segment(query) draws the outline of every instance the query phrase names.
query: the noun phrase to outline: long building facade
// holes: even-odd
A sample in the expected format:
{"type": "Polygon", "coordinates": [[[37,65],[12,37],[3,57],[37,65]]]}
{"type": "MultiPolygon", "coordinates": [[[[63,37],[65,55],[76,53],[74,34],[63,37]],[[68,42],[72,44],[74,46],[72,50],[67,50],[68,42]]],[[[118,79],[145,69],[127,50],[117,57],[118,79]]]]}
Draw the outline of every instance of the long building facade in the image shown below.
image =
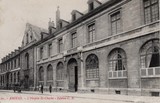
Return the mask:
{"type": "MultiPolygon", "coordinates": [[[[159,42],[160,35],[160,31],[159,8],[160,4],[159,0],[107,0],[106,2],[102,3],[96,0],[88,0],[88,13],[82,13],[76,10],[71,11],[72,19],[70,23],[60,18],[60,14],[59,7],[56,13],[56,28],[51,20],[49,23],[48,33],[44,32],[40,32],[42,38],[40,39],[28,48],[34,48],[34,50],[31,54],[34,59],[33,60],[32,69],[30,73],[32,75],[30,78],[32,86],[28,86],[29,88],[32,87],[36,89],[40,85],[44,85],[45,90],[48,90],[49,85],[52,85],[54,91],[61,92],[92,92],[114,94],[141,95],[160,96],[160,40],[159,42]]],[[[24,73],[20,73],[21,77],[25,78],[28,72],[27,73],[24,69],[24,73]]],[[[3,85],[3,72],[1,72],[1,85],[3,85]]],[[[26,49],[21,51],[21,56],[26,54],[26,49]]],[[[3,61],[1,64],[1,70],[3,70],[3,61]]],[[[25,64],[21,63],[22,67],[25,64]]]]}

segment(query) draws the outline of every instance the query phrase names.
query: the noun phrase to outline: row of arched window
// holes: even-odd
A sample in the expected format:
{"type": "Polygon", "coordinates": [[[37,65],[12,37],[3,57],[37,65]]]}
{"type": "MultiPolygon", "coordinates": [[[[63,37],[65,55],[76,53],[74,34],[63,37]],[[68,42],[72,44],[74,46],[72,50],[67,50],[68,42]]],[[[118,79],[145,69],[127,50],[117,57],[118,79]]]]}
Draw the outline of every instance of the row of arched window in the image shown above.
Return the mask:
{"type": "Polygon", "coordinates": [[[16,83],[20,82],[20,72],[18,71],[19,72],[14,72],[9,74],[9,81],[12,85],[12,83],[16,83]]]}
{"type": "MultiPolygon", "coordinates": [[[[64,80],[64,74],[65,76],[64,71],[64,67],[62,62],[59,62],[57,65],[57,71],[56,72],[57,76],[57,80],[64,80]]],[[[53,68],[51,64],[49,66],[48,64],[47,71],[47,81],[53,80],[53,68]]],[[[39,70],[39,81],[44,81],[44,70],[42,66],[41,66],[39,70]]]]}
{"type": "MultiPolygon", "coordinates": [[[[156,67],[160,66],[160,46],[159,39],[154,39],[147,42],[141,47],[140,51],[140,55],[141,61],[140,59],[141,67],[141,68],[145,68],[156,67]]],[[[109,71],[122,71],[127,69],[127,58],[126,54],[124,50],[120,48],[115,48],[109,53],[108,57],[109,71]]],[[[94,54],[90,54],[86,59],[86,78],[88,79],[99,78],[99,61],[98,57],[94,54]]],[[[57,66],[57,72],[56,70],[57,80],[63,80],[64,78],[64,67],[62,62],[59,62],[57,66]]],[[[53,69],[51,65],[50,64],[47,68],[47,80],[53,80],[53,69]]],[[[39,72],[39,80],[42,81],[44,80],[44,72],[43,67],[40,67],[39,72]]]]}

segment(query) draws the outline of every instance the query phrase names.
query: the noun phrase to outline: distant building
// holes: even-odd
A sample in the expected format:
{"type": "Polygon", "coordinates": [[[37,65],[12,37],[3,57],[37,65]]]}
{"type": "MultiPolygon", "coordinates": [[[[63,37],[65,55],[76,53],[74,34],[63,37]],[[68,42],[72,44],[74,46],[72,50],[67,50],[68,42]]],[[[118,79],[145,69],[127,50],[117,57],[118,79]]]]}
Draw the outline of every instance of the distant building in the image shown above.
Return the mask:
{"type": "MultiPolygon", "coordinates": [[[[29,89],[33,89],[34,87],[34,72],[33,74],[35,67],[36,69],[36,65],[34,61],[36,61],[36,59],[34,58],[36,54],[35,53],[36,50],[33,48],[35,48],[34,44],[38,41],[41,40],[41,34],[42,32],[46,32],[47,31],[31,24],[27,23],[26,26],[25,33],[24,31],[24,36],[22,42],[22,46],[17,49],[19,50],[14,50],[16,51],[12,52],[2,59],[1,67],[1,71],[0,75],[1,79],[1,88],[8,89],[12,89],[14,85],[15,84],[19,84],[21,85],[23,89],[27,90],[29,89]]],[[[46,37],[46,34],[43,36],[46,37]]]]}
{"type": "MultiPolygon", "coordinates": [[[[33,64],[29,62],[32,68],[30,72],[31,78],[33,77],[34,83],[34,88],[38,88],[38,85],[43,84],[45,89],[48,89],[49,85],[51,85],[55,91],[84,92],[93,92],[115,94],[140,95],[146,95],[159,96],[160,90],[160,60],[159,62],[160,54],[160,43],[159,39],[160,35],[159,12],[159,0],[107,0],[104,4],[96,0],[88,0],[88,13],[82,13],[76,10],[71,11],[72,18],[70,23],[60,18],[60,12],[59,7],[56,13],[56,28],[52,21],[49,21],[48,35],[45,37],[42,36],[40,40],[36,42],[33,46],[33,51],[31,48],[31,54],[34,59],[30,60],[35,63],[33,64]]],[[[25,57],[26,52],[24,52],[23,55],[21,53],[21,58],[25,57]]],[[[46,34],[46,32],[41,32],[41,34],[46,34]]],[[[23,78],[26,74],[21,74],[23,78]]],[[[2,65],[1,67],[2,71],[4,69],[2,65]]],[[[2,75],[5,72],[1,72],[2,75]]],[[[24,66],[24,63],[21,64],[24,66]]]]}

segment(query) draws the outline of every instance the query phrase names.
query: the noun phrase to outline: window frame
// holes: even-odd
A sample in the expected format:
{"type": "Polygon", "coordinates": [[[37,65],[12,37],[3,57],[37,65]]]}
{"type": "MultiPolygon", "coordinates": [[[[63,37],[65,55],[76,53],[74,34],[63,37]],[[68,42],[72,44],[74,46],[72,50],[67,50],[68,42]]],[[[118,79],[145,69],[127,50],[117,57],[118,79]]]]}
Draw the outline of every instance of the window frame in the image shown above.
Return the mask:
{"type": "Polygon", "coordinates": [[[44,46],[40,47],[40,52],[39,50],[40,54],[38,55],[40,55],[40,59],[43,59],[43,54],[44,48],[42,47],[44,46]]]}
{"type": "Polygon", "coordinates": [[[110,52],[108,57],[109,71],[126,71],[127,69],[127,58],[126,53],[123,49],[119,48],[114,48],[116,49],[111,50],[111,52],[110,52]],[[120,68],[118,64],[120,64],[118,63],[119,61],[120,59],[122,63],[121,64],[121,70],[120,68]],[[121,58],[118,58],[118,57],[120,54],[121,58]],[[117,58],[116,59],[113,57],[117,56],[117,58]],[[117,65],[114,65],[115,64],[117,65]],[[118,65],[118,68],[117,66],[118,65]],[[115,66],[117,67],[114,67],[115,66]]]}
{"type": "Polygon", "coordinates": [[[63,49],[63,38],[62,37],[58,39],[58,53],[62,53],[63,49]]]}
{"type": "Polygon", "coordinates": [[[96,22],[94,21],[90,23],[87,25],[87,35],[88,33],[87,37],[87,41],[88,43],[92,43],[96,41],[96,22]],[[90,29],[91,26],[91,31],[90,29]]]}
{"type": "MultiPolygon", "coordinates": [[[[153,19],[152,7],[156,5],[157,3],[158,7],[158,10],[159,10],[159,4],[159,0],[156,0],[158,1],[152,4],[152,0],[149,0],[149,4],[146,8],[145,5],[145,1],[148,1],[146,0],[142,0],[143,9],[143,13],[144,17],[143,15],[144,20],[144,24],[153,23],[151,22],[157,21],[157,20],[152,21],[154,20],[153,19]],[[146,21],[145,9],[148,8],[149,8],[150,14],[149,12],[150,20],[151,21],[146,21]]],[[[160,19],[159,12],[159,11],[158,12],[158,20],[160,19]]]]}
{"type": "Polygon", "coordinates": [[[94,2],[90,2],[92,3],[89,3],[89,11],[95,10],[94,9],[94,2]]]}
{"type": "Polygon", "coordinates": [[[39,76],[39,81],[44,81],[44,68],[41,66],[39,69],[38,74],[39,72],[38,78],[39,76]],[[43,76],[42,74],[43,72],[43,76]]]}
{"type": "Polygon", "coordinates": [[[77,38],[78,40],[77,36],[77,32],[72,32],[71,35],[71,48],[75,48],[77,45],[77,40],[78,42],[77,38]]]}
{"type": "Polygon", "coordinates": [[[57,79],[55,80],[60,81],[65,79],[65,75],[64,71],[65,69],[64,68],[64,64],[62,62],[58,62],[56,69],[56,75],[57,73],[56,78],[57,79]],[[62,65],[61,66],[61,64],[62,64],[62,65]]]}
{"type": "MultiPolygon", "coordinates": [[[[143,44],[140,50],[140,68],[144,68],[142,69],[147,68],[153,68],[155,67],[150,67],[148,64],[148,58],[147,60],[148,55],[149,55],[158,54],[154,52],[150,53],[147,53],[150,48],[153,50],[153,47],[156,47],[160,50],[160,47],[159,47],[155,44],[154,44],[156,40],[158,40],[159,43],[160,41],[157,39],[150,39],[152,40],[150,40],[143,44]]],[[[158,53],[159,53],[160,56],[160,51],[158,53]]]]}
{"type": "Polygon", "coordinates": [[[121,32],[122,30],[122,12],[120,7],[119,9],[109,14],[109,15],[110,20],[109,18],[110,25],[111,30],[110,28],[111,31],[111,35],[115,35],[121,32]],[[113,29],[112,24],[115,23],[116,23],[116,31],[115,29],[116,33],[113,33],[113,29]],[[117,25],[117,21],[119,21],[119,25],[120,25],[119,31],[118,32],[117,25]],[[116,14],[116,20],[113,20],[112,22],[112,17],[115,16],[116,14]],[[117,14],[119,14],[119,18],[117,18],[117,14]]]}
{"type": "Polygon", "coordinates": [[[100,78],[100,75],[99,72],[101,71],[99,70],[99,59],[98,59],[98,56],[96,54],[90,54],[87,57],[85,62],[85,68],[86,68],[86,78],[87,80],[98,79],[100,78]],[[97,67],[93,67],[93,65],[91,64],[91,60],[93,60],[93,59],[96,61],[97,60],[97,64],[95,66],[97,66],[97,67]],[[89,63],[90,60],[90,63],[89,63]],[[95,59],[97,59],[95,60],[95,59]],[[94,57],[94,58],[93,58],[94,57]],[[91,66],[92,65],[92,66],[91,66]]]}
{"type": "Polygon", "coordinates": [[[53,50],[52,45],[52,43],[49,43],[48,46],[48,57],[51,57],[52,53],[52,48],[53,50]]]}
{"type": "Polygon", "coordinates": [[[50,63],[47,67],[47,81],[49,81],[53,80],[53,67],[50,63]]]}

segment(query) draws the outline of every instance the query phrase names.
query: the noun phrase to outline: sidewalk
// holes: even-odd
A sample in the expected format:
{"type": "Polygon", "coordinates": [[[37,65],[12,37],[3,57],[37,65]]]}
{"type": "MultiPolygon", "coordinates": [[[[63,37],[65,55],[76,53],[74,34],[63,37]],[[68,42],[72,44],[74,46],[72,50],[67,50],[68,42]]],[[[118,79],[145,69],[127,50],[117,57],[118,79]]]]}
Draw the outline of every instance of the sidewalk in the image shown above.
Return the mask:
{"type": "MultiPolygon", "coordinates": [[[[72,93],[70,92],[66,93],[60,92],[56,92],[48,93],[50,92],[45,92],[42,94],[40,92],[36,91],[22,91],[22,93],[27,94],[44,95],[49,96],[68,96],[76,98],[93,99],[107,100],[116,101],[132,102],[135,103],[160,103],[160,98],[158,97],[141,96],[136,96],[120,95],[115,95],[109,94],[111,95],[105,94],[89,93],[72,93]]],[[[15,93],[12,90],[0,90],[0,92],[4,92],[15,93]]]]}

